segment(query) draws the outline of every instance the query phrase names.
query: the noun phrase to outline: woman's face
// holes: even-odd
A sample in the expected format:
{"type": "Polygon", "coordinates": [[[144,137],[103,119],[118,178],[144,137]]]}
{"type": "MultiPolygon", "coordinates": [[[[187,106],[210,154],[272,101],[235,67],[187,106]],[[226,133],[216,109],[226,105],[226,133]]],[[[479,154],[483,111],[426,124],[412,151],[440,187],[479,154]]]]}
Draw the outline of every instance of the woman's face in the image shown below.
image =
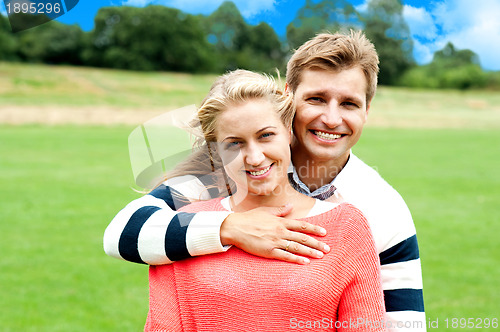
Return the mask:
{"type": "Polygon", "coordinates": [[[236,184],[239,195],[244,191],[256,195],[268,195],[272,193],[284,183],[288,183],[287,171],[290,161],[290,145],[291,134],[281,121],[272,103],[264,99],[252,99],[243,103],[231,105],[217,118],[217,125],[216,135],[219,151],[226,173],[236,184]]]}

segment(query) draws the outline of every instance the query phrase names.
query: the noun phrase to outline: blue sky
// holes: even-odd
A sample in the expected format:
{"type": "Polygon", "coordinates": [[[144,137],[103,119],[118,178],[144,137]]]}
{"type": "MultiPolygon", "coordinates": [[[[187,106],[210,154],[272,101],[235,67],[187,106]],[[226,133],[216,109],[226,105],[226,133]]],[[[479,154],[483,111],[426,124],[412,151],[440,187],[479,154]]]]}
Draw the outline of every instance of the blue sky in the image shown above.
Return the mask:
{"type": "MultiPolygon", "coordinates": [[[[500,0],[432,0],[428,1],[418,0],[402,0],[404,7],[404,16],[410,28],[414,41],[414,58],[420,65],[430,62],[435,51],[443,48],[449,40],[459,49],[470,49],[479,55],[482,67],[488,70],[500,70],[500,4],[500,0]]],[[[81,0],[72,11],[57,19],[63,23],[72,24],[77,23],[85,30],[91,30],[93,26],[93,19],[99,8],[105,6],[117,6],[126,5],[142,7],[151,4],[158,4],[176,8],[192,14],[209,14],[221,4],[223,0],[81,0]]],[[[263,21],[271,25],[279,35],[285,35],[286,27],[294,18],[298,9],[304,5],[305,0],[233,0],[236,5],[249,24],[256,24],[263,21]]],[[[365,6],[368,0],[349,0],[361,12],[365,6]]],[[[5,7],[0,4],[0,11],[5,12],[5,7]]]]}

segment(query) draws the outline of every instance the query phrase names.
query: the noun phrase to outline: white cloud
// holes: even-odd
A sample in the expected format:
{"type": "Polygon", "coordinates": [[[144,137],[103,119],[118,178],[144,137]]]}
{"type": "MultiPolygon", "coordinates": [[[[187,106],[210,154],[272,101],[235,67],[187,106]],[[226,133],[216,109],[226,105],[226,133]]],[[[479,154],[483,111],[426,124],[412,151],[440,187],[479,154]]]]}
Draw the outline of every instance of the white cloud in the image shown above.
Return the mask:
{"type": "Polygon", "coordinates": [[[435,2],[426,9],[405,5],[403,12],[414,39],[414,55],[417,62],[423,64],[430,62],[434,52],[443,48],[447,42],[452,42],[457,49],[469,49],[478,54],[482,67],[489,70],[500,70],[500,19],[500,2],[493,0],[472,1],[466,0],[442,0],[439,2],[435,2]]]}
{"type": "Polygon", "coordinates": [[[442,26],[442,35],[440,39],[452,42],[458,49],[470,49],[479,55],[481,64],[485,69],[494,70],[500,70],[500,61],[498,60],[500,56],[500,22],[498,18],[500,14],[500,3],[496,0],[468,1],[469,0],[454,0],[441,3],[436,7],[434,14],[436,22],[442,26]]]}
{"type": "MultiPolygon", "coordinates": [[[[188,13],[197,14],[210,14],[220,6],[225,0],[123,0],[121,4],[126,5],[141,7],[151,4],[158,4],[179,9],[188,13]]],[[[255,0],[251,1],[245,0],[233,0],[233,3],[237,6],[243,17],[248,18],[261,13],[274,10],[275,2],[277,0],[255,0]]]]}
{"type": "Polygon", "coordinates": [[[262,12],[273,11],[275,4],[275,0],[256,0],[252,1],[244,0],[235,0],[234,2],[240,10],[243,16],[247,18],[253,16],[262,12]]]}
{"type": "Polygon", "coordinates": [[[414,41],[413,48],[413,52],[416,62],[421,65],[427,64],[431,62],[433,58],[434,48],[435,48],[433,44],[424,44],[419,41],[420,40],[415,39],[414,41]]]}
{"type": "Polygon", "coordinates": [[[124,0],[123,2],[122,0],[122,5],[127,6],[131,6],[142,7],[147,5],[148,4],[154,2],[150,0],[124,0]]]}
{"type": "Polygon", "coordinates": [[[366,13],[368,9],[368,4],[370,0],[365,0],[365,2],[360,4],[356,6],[355,7],[356,11],[358,11],[360,13],[366,13]]]}
{"type": "Polygon", "coordinates": [[[404,5],[403,10],[403,16],[409,27],[412,35],[415,36],[431,40],[435,39],[437,36],[437,28],[431,15],[426,9],[422,8],[417,8],[412,6],[404,5]]]}

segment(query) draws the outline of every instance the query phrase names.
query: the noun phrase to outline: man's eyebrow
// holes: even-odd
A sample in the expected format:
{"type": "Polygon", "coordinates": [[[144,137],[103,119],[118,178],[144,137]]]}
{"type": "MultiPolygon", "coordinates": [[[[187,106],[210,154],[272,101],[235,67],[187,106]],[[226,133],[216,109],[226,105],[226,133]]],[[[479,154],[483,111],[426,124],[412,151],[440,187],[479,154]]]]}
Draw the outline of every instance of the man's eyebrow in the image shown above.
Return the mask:
{"type": "Polygon", "coordinates": [[[323,97],[325,96],[329,93],[328,92],[324,90],[312,90],[304,92],[304,95],[305,97],[314,96],[312,95],[317,96],[323,97]]]}
{"type": "MultiPolygon", "coordinates": [[[[326,90],[312,90],[304,92],[303,97],[306,98],[313,96],[321,97],[325,98],[325,97],[329,96],[329,92],[326,90]]],[[[346,94],[348,95],[343,95],[339,96],[344,100],[349,101],[356,103],[361,103],[363,102],[363,98],[352,94],[346,94]]]]}
{"type": "Polygon", "coordinates": [[[357,104],[362,104],[363,102],[363,98],[359,98],[356,96],[346,96],[345,99],[346,100],[350,102],[353,102],[357,104]]]}

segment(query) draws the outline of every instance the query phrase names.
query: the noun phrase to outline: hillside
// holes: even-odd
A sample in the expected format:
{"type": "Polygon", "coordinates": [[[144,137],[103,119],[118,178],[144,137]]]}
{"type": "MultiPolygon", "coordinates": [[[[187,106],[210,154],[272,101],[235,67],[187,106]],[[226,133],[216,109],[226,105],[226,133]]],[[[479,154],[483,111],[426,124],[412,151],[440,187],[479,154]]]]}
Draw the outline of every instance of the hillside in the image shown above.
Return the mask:
{"type": "MultiPolygon", "coordinates": [[[[161,113],[188,105],[200,103],[216,76],[212,75],[195,75],[178,73],[150,72],[151,73],[78,67],[17,64],[0,62],[0,123],[5,124],[43,123],[48,124],[139,124],[161,113]]],[[[380,87],[372,104],[368,127],[468,128],[500,128],[500,93],[490,91],[422,90],[388,87],[380,87]]]]}

